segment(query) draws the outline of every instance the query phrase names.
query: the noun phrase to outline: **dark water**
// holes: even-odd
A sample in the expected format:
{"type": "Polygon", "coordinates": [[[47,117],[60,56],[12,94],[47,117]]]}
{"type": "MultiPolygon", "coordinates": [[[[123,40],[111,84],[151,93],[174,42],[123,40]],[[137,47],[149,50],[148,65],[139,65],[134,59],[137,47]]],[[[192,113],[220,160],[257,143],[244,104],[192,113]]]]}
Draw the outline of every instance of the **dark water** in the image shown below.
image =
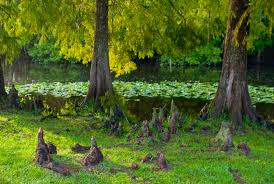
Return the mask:
{"type": "MultiPolygon", "coordinates": [[[[58,64],[43,65],[26,61],[18,61],[10,65],[4,65],[5,85],[9,85],[13,83],[20,84],[25,84],[34,82],[67,82],[88,81],[89,77],[89,67],[81,65],[58,64]]],[[[157,82],[165,80],[170,81],[190,81],[213,82],[217,82],[219,78],[221,67],[180,67],[164,68],[153,65],[146,64],[138,67],[138,69],[130,74],[121,77],[115,80],[134,81],[138,81],[157,82]]],[[[127,104],[129,111],[141,119],[150,119],[151,113],[153,107],[161,107],[165,105],[168,109],[171,99],[169,98],[163,98],[155,97],[151,98],[145,97],[141,97],[137,99],[128,99],[127,104]]],[[[256,86],[261,85],[274,86],[274,67],[254,66],[250,66],[248,69],[248,76],[249,84],[256,86]]],[[[204,105],[207,102],[199,99],[190,99],[176,98],[175,101],[177,105],[184,114],[192,115],[196,115],[204,105]]],[[[265,117],[269,119],[274,119],[274,104],[256,104],[257,111],[265,117]]],[[[48,104],[52,104],[52,106],[64,105],[65,103],[65,99],[59,99],[47,98],[48,104]]]]}
{"type": "MultiPolygon", "coordinates": [[[[21,84],[25,84],[32,83],[32,81],[39,82],[68,82],[89,81],[89,67],[84,65],[58,64],[52,64],[46,65],[25,61],[17,61],[10,65],[4,65],[4,72],[6,85],[10,85],[12,83],[21,84]]],[[[170,81],[179,81],[184,82],[189,81],[212,82],[218,82],[220,74],[221,68],[222,67],[172,67],[171,69],[168,67],[161,67],[158,65],[145,64],[138,66],[137,70],[130,73],[130,74],[122,76],[115,80],[134,81],[138,81],[157,82],[165,80],[170,81]]],[[[248,83],[255,86],[260,85],[274,86],[274,67],[261,65],[262,66],[251,65],[248,69],[248,83]]]]}
{"type": "Polygon", "coordinates": [[[10,65],[5,64],[3,67],[4,72],[5,82],[8,86],[13,83],[18,84],[28,84],[34,82],[69,82],[88,81],[89,77],[89,67],[83,65],[61,64],[41,64],[25,61],[17,61],[10,65]]]}
{"type": "MultiPolygon", "coordinates": [[[[55,97],[48,95],[40,96],[34,96],[31,98],[26,97],[21,104],[21,106],[28,110],[33,110],[43,108],[45,113],[53,114],[66,115],[74,115],[76,107],[80,105],[84,98],[82,97],[70,97],[72,98],[55,97]]],[[[141,121],[146,119],[147,120],[151,119],[152,115],[152,109],[157,108],[164,107],[165,111],[169,111],[171,102],[172,99],[168,98],[154,97],[153,98],[147,97],[140,97],[136,98],[126,99],[126,105],[128,110],[131,115],[134,115],[141,121]]],[[[173,98],[174,102],[179,109],[183,116],[193,117],[197,117],[197,116],[200,111],[208,101],[204,100],[197,99],[173,98]]],[[[265,118],[272,120],[274,119],[274,104],[257,103],[255,106],[258,113],[265,118]]]]}
{"type": "MultiPolygon", "coordinates": [[[[166,67],[162,67],[158,66],[154,67],[150,65],[140,65],[137,70],[132,72],[131,74],[120,77],[119,79],[127,81],[138,81],[157,82],[165,80],[170,81],[177,81],[184,82],[189,81],[212,82],[218,82],[221,71],[221,66],[217,67],[199,67],[195,66],[191,67],[171,67],[173,68],[166,67]]],[[[249,84],[256,86],[261,85],[274,86],[274,67],[264,66],[260,66],[252,65],[248,67],[248,80],[249,84]]]]}
{"type": "MultiPolygon", "coordinates": [[[[145,119],[151,119],[152,112],[152,108],[155,108],[164,107],[168,110],[170,109],[171,99],[167,98],[156,97],[152,98],[146,97],[141,97],[139,98],[131,99],[127,102],[127,106],[130,112],[138,117],[145,119]]],[[[197,99],[174,98],[173,98],[174,101],[176,105],[180,110],[183,115],[192,116],[192,117],[196,117],[197,115],[204,106],[208,101],[197,99]]],[[[273,120],[274,118],[274,104],[270,104],[258,103],[254,106],[256,107],[256,111],[265,118],[268,119],[273,120]]]]}

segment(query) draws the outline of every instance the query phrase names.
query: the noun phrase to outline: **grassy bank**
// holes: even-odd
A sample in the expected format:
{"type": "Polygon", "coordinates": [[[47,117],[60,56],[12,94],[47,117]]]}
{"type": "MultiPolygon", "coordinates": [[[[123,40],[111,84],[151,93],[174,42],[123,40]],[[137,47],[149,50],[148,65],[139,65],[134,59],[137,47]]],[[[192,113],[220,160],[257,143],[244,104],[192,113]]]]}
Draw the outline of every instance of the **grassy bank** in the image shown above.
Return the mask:
{"type": "Polygon", "coordinates": [[[128,142],[125,136],[119,137],[111,136],[105,131],[97,129],[100,120],[90,117],[60,117],[57,119],[51,119],[41,120],[41,116],[27,112],[0,112],[0,183],[114,183],[131,183],[135,182],[168,183],[233,183],[235,182],[228,168],[238,169],[243,180],[249,183],[270,183],[274,181],[274,150],[273,133],[265,129],[246,126],[244,133],[238,133],[234,139],[234,143],[246,142],[251,147],[251,154],[247,156],[242,155],[235,151],[227,153],[209,151],[208,145],[214,133],[203,134],[200,129],[204,124],[211,125],[217,122],[200,122],[194,133],[186,132],[181,130],[166,144],[148,144],[138,145],[133,142],[128,142]],[[45,128],[45,141],[52,142],[58,147],[58,154],[53,156],[54,160],[67,164],[74,168],[75,172],[70,176],[61,176],[51,171],[36,166],[33,162],[37,139],[36,141],[37,132],[39,127],[45,128]],[[105,158],[104,162],[91,171],[82,170],[79,161],[84,154],[75,154],[70,149],[71,146],[77,143],[85,145],[89,145],[91,136],[96,136],[98,145],[102,148],[105,158]],[[170,166],[169,171],[153,171],[154,165],[141,163],[141,159],[148,153],[156,154],[160,151],[164,152],[170,166]],[[134,171],[127,168],[131,162],[139,163],[139,169],[134,171]],[[136,176],[135,180],[132,176],[136,176]]]}

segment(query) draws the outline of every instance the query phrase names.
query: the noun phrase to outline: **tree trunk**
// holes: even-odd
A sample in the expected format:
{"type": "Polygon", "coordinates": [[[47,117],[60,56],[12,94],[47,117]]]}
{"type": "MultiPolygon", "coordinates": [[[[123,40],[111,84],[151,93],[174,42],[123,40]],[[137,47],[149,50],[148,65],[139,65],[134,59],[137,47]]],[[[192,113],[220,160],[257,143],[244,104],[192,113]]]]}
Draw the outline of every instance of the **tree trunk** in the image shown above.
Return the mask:
{"type": "Polygon", "coordinates": [[[104,96],[106,92],[112,90],[112,83],[109,66],[108,43],[108,0],[96,0],[95,26],[94,44],[93,57],[90,72],[90,79],[89,90],[85,101],[92,99],[98,101],[100,96],[104,96]]]}
{"type": "Polygon", "coordinates": [[[261,117],[256,114],[255,110],[252,105],[248,90],[247,79],[247,59],[245,38],[247,37],[249,29],[248,22],[249,16],[242,16],[246,12],[249,5],[249,0],[230,0],[229,15],[227,21],[227,26],[225,42],[224,58],[223,59],[222,70],[218,88],[215,98],[212,103],[212,110],[211,112],[213,116],[218,116],[223,113],[228,112],[232,121],[236,126],[240,125],[244,116],[248,117],[255,121],[260,121],[261,117]],[[236,35],[236,40],[234,33],[237,29],[237,26],[240,26],[236,35]],[[242,17],[242,22],[240,22],[242,17]]]}
{"type": "Polygon", "coordinates": [[[0,97],[5,96],[7,95],[5,89],[4,79],[4,75],[1,62],[2,62],[2,58],[0,55],[0,97]]]}

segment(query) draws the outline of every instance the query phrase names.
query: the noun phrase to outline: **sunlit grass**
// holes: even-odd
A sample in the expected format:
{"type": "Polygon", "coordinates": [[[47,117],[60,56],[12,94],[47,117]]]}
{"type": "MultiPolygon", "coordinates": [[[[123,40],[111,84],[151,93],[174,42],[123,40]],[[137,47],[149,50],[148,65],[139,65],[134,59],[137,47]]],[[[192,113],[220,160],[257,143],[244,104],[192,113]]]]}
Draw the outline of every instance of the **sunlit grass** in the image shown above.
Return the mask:
{"type": "MultiPolygon", "coordinates": [[[[214,135],[212,134],[206,135],[200,134],[199,128],[193,133],[189,133],[181,131],[171,139],[170,143],[158,145],[150,145],[113,146],[115,144],[130,144],[126,140],[126,136],[119,137],[111,136],[105,131],[95,129],[92,125],[96,121],[85,117],[65,117],[58,119],[48,119],[41,121],[41,116],[26,112],[1,112],[0,121],[0,183],[105,183],[132,183],[133,181],[129,175],[125,172],[120,172],[112,173],[111,170],[119,168],[127,168],[131,162],[139,163],[139,169],[134,171],[130,170],[127,171],[138,178],[148,179],[155,183],[233,183],[233,177],[227,168],[239,169],[242,177],[247,183],[270,183],[274,181],[274,137],[272,132],[259,128],[246,127],[246,134],[238,133],[234,140],[235,144],[242,142],[247,142],[251,149],[251,155],[247,157],[236,152],[229,153],[219,152],[210,152],[208,148],[209,142],[214,135]],[[58,147],[58,155],[53,156],[54,160],[64,163],[72,167],[76,170],[71,176],[63,177],[49,170],[43,169],[35,165],[33,162],[37,140],[36,141],[37,132],[39,127],[45,128],[45,138],[46,142],[53,142],[58,147]],[[89,145],[91,136],[96,136],[98,144],[102,149],[105,159],[94,171],[86,171],[82,170],[78,160],[85,154],[75,154],[69,148],[76,143],[85,145],[89,145]],[[141,163],[141,159],[148,153],[156,155],[158,151],[164,151],[170,167],[169,171],[153,171],[154,164],[149,165],[141,163]],[[183,143],[187,147],[180,147],[183,143]]],[[[197,127],[202,127],[203,123],[201,121],[197,127]]],[[[210,121],[204,123],[210,126],[210,121]]],[[[216,127],[217,121],[212,123],[216,127]]]]}

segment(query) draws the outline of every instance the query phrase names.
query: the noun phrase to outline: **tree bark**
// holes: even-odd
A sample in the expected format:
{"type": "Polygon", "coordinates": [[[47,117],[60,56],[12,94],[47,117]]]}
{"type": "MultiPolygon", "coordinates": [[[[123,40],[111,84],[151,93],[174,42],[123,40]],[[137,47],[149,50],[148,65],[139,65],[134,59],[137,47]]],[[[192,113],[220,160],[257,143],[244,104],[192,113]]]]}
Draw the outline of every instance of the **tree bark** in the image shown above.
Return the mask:
{"type": "Polygon", "coordinates": [[[5,90],[4,77],[4,75],[1,62],[2,62],[2,58],[0,55],[0,97],[5,96],[7,96],[7,94],[5,90]]]}
{"type": "Polygon", "coordinates": [[[240,125],[244,116],[250,117],[253,121],[261,121],[261,117],[256,114],[255,110],[252,105],[248,90],[247,79],[247,61],[246,44],[245,39],[248,35],[249,29],[248,23],[249,15],[243,17],[243,14],[247,11],[249,4],[249,0],[230,0],[229,15],[227,21],[227,28],[226,33],[224,55],[221,75],[217,92],[214,99],[212,103],[212,112],[211,112],[213,116],[218,116],[223,113],[228,112],[232,121],[236,126],[240,125]],[[235,33],[237,26],[240,26],[237,33],[235,33]]]}
{"type": "Polygon", "coordinates": [[[94,47],[93,53],[93,57],[90,72],[90,79],[89,90],[85,101],[92,99],[98,101],[99,97],[104,96],[106,92],[111,91],[112,89],[112,83],[109,66],[108,40],[108,0],[96,0],[95,23],[94,47]]]}

